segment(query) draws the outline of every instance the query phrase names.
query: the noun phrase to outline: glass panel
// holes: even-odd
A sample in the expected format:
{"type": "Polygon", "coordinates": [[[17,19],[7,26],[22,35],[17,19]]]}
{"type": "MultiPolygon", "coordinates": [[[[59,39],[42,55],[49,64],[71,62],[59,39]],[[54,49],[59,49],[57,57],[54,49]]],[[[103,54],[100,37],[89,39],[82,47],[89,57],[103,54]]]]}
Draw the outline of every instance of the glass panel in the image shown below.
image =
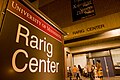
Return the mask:
{"type": "Polygon", "coordinates": [[[111,52],[113,63],[115,70],[115,74],[116,76],[120,76],[120,48],[116,48],[118,49],[112,49],[111,52]]]}
{"type": "Polygon", "coordinates": [[[117,66],[120,66],[120,48],[116,48],[118,49],[112,49],[111,52],[112,57],[114,66],[116,66],[116,68],[119,68],[117,66]]]}

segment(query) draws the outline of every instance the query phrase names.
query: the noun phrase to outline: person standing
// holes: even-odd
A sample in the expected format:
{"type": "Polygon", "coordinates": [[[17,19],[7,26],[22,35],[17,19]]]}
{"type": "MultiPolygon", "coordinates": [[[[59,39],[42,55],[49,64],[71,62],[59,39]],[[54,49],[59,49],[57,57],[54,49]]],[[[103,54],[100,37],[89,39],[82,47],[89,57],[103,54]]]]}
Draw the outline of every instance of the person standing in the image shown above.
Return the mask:
{"type": "Polygon", "coordinates": [[[87,69],[88,75],[90,79],[90,80],[94,80],[92,76],[92,64],[91,66],[90,61],[88,61],[87,64],[87,69]]]}
{"type": "Polygon", "coordinates": [[[98,77],[100,80],[103,80],[103,72],[102,67],[100,61],[101,60],[97,60],[96,64],[98,77]]]}
{"type": "Polygon", "coordinates": [[[71,67],[69,67],[69,76],[70,80],[72,80],[72,76],[71,67]]]}
{"type": "Polygon", "coordinates": [[[75,79],[77,76],[77,71],[78,69],[75,64],[72,70],[74,77],[75,79]]]}

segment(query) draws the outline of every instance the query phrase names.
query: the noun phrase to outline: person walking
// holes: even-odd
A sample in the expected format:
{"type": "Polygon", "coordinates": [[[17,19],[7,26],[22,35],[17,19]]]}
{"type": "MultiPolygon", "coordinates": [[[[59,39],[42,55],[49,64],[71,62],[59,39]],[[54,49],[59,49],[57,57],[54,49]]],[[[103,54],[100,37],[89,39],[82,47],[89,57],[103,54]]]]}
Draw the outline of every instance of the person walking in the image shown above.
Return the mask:
{"type": "Polygon", "coordinates": [[[81,79],[83,71],[80,65],[78,65],[79,76],[80,80],[83,80],[81,79]]]}

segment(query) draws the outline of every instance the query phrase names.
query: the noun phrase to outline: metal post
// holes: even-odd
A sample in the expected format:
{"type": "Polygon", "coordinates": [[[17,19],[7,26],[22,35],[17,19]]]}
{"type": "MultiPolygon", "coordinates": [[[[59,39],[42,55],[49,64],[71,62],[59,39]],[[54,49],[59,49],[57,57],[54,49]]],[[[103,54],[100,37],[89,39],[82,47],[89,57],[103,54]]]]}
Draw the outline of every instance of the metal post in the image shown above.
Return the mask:
{"type": "Polygon", "coordinates": [[[107,64],[106,57],[104,57],[105,65],[108,78],[108,80],[110,80],[108,68],[107,64]]]}

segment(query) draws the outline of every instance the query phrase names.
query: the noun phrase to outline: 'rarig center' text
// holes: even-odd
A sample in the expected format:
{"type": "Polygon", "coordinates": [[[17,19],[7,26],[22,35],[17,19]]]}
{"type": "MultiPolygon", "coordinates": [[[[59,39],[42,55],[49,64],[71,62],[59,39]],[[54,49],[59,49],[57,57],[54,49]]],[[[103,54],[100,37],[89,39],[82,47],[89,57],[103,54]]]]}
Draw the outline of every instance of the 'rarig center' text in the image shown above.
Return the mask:
{"type": "MultiPolygon", "coordinates": [[[[40,39],[35,35],[31,35],[30,30],[26,27],[20,24],[18,24],[18,26],[16,38],[16,43],[22,43],[21,38],[24,38],[25,40],[25,42],[23,42],[25,45],[33,49],[41,50],[45,52],[47,57],[47,59],[38,59],[35,57],[29,57],[29,53],[26,50],[22,49],[17,49],[14,53],[12,57],[12,65],[13,69],[17,72],[23,72],[27,70],[27,68],[28,68],[30,72],[34,73],[35,72],[42,72],[55,73],[59,72],[59,62],[51,61],[50,59],[53,55],[53,44],[49,42],[47,42],[47,38],[45,37],[44,37],[41,39],[40,39]],[[24,63],[24,66],[21,68],[20,68],[15,64],[20,64],[15,60],[17,60],[17,56],[21,54],[24,54],[25,58],[28,59],[29,59],[29,61],[24,63]],[[26,33],[23,33],[22,30],[26,31],[26,33]],[[29,36],[30,38],[30,39],[28,38],[29,36]],[[45,67],[42,67],[43,66],[45,67]]],[[[38,55],[40,55],[39,53],[38,55]]],[[[34,56],[34,53],[33,54],[34,56]]]]}

